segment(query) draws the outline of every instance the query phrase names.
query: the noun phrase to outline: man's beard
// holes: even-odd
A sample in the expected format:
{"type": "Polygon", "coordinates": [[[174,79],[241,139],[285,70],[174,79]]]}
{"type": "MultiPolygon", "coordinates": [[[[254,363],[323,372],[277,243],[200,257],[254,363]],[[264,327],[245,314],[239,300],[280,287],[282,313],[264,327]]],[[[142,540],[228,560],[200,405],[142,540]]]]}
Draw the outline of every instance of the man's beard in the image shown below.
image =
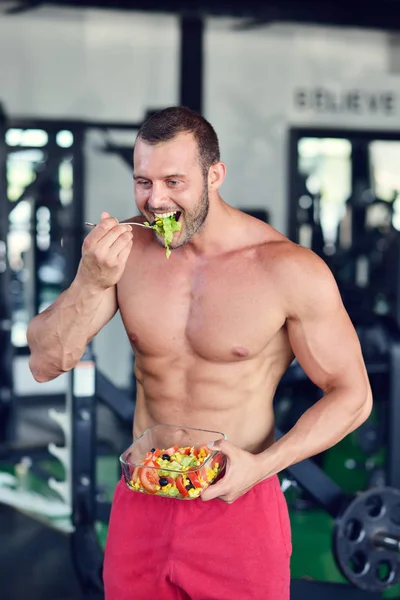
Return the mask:
{"type": "MultiPolygon", "coordinates": [[[[197,204],[191,212],[182,212],[179,222],[182,223],[183,235],[176,243],[171,243],[169,248],[175,249],[188,243],[196,233],[198,233],[202,227],[205,221],[209,211],[209,199],[207,185],[204,185],[202,194],[197,204]]],[[[162,237],[156,236],[157,242],[164,247],[164,240],[162,237]]]]}

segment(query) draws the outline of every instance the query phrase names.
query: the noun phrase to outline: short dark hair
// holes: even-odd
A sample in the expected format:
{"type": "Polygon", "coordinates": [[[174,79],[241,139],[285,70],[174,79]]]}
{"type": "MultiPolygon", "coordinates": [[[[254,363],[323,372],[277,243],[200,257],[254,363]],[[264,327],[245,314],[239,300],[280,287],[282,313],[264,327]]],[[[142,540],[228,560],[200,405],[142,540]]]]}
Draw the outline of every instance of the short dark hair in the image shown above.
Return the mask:
{"type": "Polygon", "coordinates": [[[144,122],[139,131],[137,137],[150,144],[155,144],[171,140],[181,133],[192,133],[198,145],[199,157],[199,161],[205,175],[207,174],[210,166],[220,160],[220,153],[218,137],[214,129],[208,121],[199,114],[186,107],[175,106],[164,109],[154,114],[144,122]]]}

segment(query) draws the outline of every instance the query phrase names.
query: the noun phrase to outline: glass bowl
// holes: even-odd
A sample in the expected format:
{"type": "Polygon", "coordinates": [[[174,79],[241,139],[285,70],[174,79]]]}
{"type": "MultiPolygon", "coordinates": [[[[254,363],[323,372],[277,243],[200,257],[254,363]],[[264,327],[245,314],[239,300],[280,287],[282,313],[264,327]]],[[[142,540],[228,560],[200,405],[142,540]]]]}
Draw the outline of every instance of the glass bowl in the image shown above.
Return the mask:
{"type": "Polygon", "coordinates": [[[226,463],[226,458],[221,452],[208,448],[207,444],[211,442],[226,438],[225,434],[215,431],[173,425],[161,424],[149,428],[120,456],[123,478],[128,488],[133,491],[172,498],[190,500],[198,497],[218,476],[225,467],[226,463]]]}

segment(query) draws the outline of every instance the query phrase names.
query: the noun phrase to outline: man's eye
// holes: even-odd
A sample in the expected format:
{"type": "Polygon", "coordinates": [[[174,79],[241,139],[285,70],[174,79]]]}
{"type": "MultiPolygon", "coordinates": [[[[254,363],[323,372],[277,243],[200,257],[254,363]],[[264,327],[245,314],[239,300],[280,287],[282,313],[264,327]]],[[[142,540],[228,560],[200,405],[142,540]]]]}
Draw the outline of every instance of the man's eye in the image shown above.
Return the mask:
{"type": "Polygon", "coordinates": [[[168,185],[171,185],[173,187],[177,185],[178,183],[178,181],[174,180],[168,180],[168,185]]]}
{"type": "Polygon", "coordinates": [[[138,180],[137,183],[139,185],[145,186],[149,184],[151,182],[143,180],[138,180]]]}

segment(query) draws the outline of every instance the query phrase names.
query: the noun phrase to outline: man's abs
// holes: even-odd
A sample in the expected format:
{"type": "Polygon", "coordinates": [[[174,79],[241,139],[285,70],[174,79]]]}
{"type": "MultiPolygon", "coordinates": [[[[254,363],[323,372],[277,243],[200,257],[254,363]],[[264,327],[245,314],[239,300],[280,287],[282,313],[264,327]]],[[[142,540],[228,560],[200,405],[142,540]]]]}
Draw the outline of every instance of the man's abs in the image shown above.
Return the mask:
{"type": "Polygon", "coordinates": [[[273,442],[274,419],[273,408],[273,398],[276,387],[288,363],[281,355],[279,362],[254,360],[241,363],[215,364],[202,360],[191,360],[183,355],[180,361],[155,361],[137,356],[135,372],[137,384],[137,394],[134,427],[134,438],[140,435],[146,428],[159,423],[166,423],[222,431],[231,442],[242,448],[255,453],[261,452],[273,442]]]}

